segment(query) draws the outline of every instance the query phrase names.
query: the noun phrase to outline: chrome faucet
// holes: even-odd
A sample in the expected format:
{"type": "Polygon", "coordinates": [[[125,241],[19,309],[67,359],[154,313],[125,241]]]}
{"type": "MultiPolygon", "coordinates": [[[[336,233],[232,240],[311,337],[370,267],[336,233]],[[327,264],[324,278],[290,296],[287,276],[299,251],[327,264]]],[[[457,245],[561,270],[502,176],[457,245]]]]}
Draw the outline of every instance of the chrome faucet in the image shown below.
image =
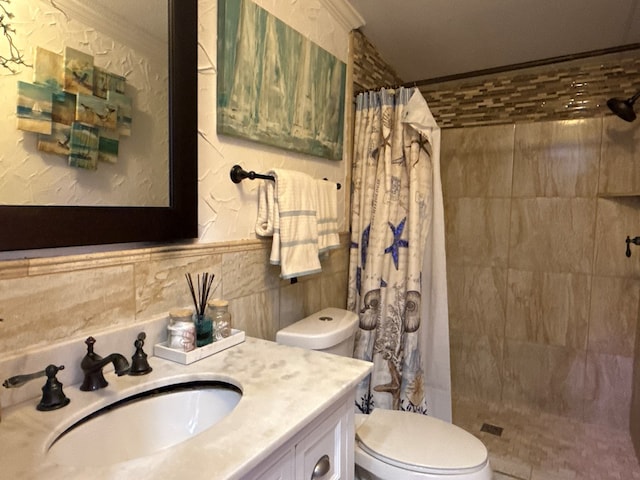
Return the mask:
{"type": "Polygon", "coordinates": [[[116,373],[119,377],[129,372],[130,367],[128,362],[124,356],[118,353],[113,353],[104,358],[94,353],[93,348],[96,341],[93,337],[88,337],[85,342],[87,346],[87,353],[81,363],[81,368],[84,374],[84,379],[80,387],[81,391],[92,391],[106,387],[108,383],[104,377],[102,371],[103,367],[112,362],[116,373]]]}

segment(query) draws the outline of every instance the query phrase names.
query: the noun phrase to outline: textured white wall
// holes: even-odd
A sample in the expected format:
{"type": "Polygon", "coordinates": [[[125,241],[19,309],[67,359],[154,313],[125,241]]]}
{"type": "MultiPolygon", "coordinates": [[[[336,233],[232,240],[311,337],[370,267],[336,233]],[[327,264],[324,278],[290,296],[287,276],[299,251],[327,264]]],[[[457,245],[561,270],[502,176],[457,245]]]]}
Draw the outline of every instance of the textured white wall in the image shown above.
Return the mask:
{"type": "MultiPolygon", "coordinates": [[[[0,204],[83,205],[168,205],[167,78],[166,64],[160,65],[148,55],[109,38],[96,27],[88,26],[74,19],[73,7],[65,6],[69,19],[46,0],[20,0],[9,3],[8,8],[16,15],[10,22],[16,30],[15,43],[24,52],[26,63],[33,64],[32,47],[40,46],[61,55],[66,45],[93,55],[95,65],[127,77],[126,94],[133,98],[133,110],[132,137],[121,137],[119,162],[115,165],[99,162],[98,171],[89,171],[68,167],[64,157],[37,151],[37,134],[16,129],[17,80],[32,82],[33,68],[20,67],[18,75],[10,75],[4,68],[0,70],[0,204]]],[[[7,55],[5,41],[0,39],[0,55],[7,55]]]]}
{"type": "MultiPolygon", "coordinates": [[[[257,209],[257,197],[258,181],[246,180],[238,185],[232,183],[229,177],[229,171],[234,164],[239,164],[247,170],[263,173],[273,168],[284,168],[305,172],[316,178],[326,178],[344,185],[339,192],[339,224],[341,232],[346,229],[344,210],[345,193],[349,191],[345,184],[347,160],[331,161],[265,146],[255,143],[216,134],[216,78],[217,0],[199,0],[199,115],[198,119],[199,141],[199,241],[206,243],[257,238],[254,232],[257,209]]],[[[349,35],[348,30],[333,18],[319,0],[254,0],[257,4],[347,64],[349,35]]]]}
{"type": "MultiPolygon", "coordinates": [[[[216,132],[216,80],[217,0],[199,0],[198,108],[199,158],[199,200],[198,204],[199,242],[203,243],[255,239],[254,227],[257,211],[257,194],[258,182],[247,180],[237,186],[229,180],[229,170],[236,162],[248,170],[265,172],[272,168],[284,168],[302,171],[318,178],[326,178],[344,185],[338,193],[339,230],[346,231],[348,223],[345,214],[345,197],[348,193],[346,182],[347,160],[332,161],[278,149],[226,136],[218,136],[216,132]]],[[[257,0],[256,3],[344,62],[348,62],[349,29],[333,17],[320,0],[257,0]]],[[[20,190],[32,190],[26,178],[41,177],[53,168],[40,160],[41,152],[31,153],[24,147],[26,135],[15,129],[15,101],[11,98],[0,102],[0,194],[8,187],[7,178],[13,175],[2,174],[8,167],[8,163],[18,160],[39,164],[40,172],[26,175],[20,190]],[[9,132],[8,139],[3,132],[9,132]]],[[[41,18],[40,23],[43,29],[50,23],[54,30],[47,41],[50,49],[60,52],[63,47],[55,32],[65,20],[60,12],[48,9],[48,3],[35,0],[27,0],[34,5],[27,14],[41,18]]],[[[138,67],[126,58],[114,62],[110,68],[123,62],[127,65],[123,72],[133,75],[138,67]]],[[[16,76],[0,76],[0,92],[7,82],[15,90],[16,76]]],[[[151,101],[155,96],[139,90],[138,96],[145,96],[145,101],[151,101]]],[[[142,171],[136,182],[142,186],[147,182],[142,171]]],[[[166,95],[156,91],[156,96],[166,102],[166,95]]],[[[95,32],[82,30],[90,38],[94,38],[95,32]]],[[[351,89],[347,78],[347,98],[350,98],[351,89]]],[[[54,179],[45,181],[46,186],[57,183],[54,179]]],[[[84,177],[97,172],[79,172],[84,177]]],[[[109,167],[100,165],[98,172],[109,167]]],[[[85,44],[78,40],[76,48],[85,44]]],[[[37,257],[49,252],[39,251],[37,257]]]]}

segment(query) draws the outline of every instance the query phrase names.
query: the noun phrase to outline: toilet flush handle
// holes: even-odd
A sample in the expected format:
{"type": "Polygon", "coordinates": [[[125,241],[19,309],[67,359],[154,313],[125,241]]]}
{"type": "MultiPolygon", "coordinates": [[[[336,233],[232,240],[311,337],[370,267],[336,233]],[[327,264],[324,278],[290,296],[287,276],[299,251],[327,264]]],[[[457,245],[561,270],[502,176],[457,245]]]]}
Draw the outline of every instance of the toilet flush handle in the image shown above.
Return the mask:
{"type": "Polygon", "coordinates": [[[329,456],[325,454],[318,461],[315,466],[311,476],[311,480],[317,479],[321,478],[328,473],[331,467],[329,456]]]}

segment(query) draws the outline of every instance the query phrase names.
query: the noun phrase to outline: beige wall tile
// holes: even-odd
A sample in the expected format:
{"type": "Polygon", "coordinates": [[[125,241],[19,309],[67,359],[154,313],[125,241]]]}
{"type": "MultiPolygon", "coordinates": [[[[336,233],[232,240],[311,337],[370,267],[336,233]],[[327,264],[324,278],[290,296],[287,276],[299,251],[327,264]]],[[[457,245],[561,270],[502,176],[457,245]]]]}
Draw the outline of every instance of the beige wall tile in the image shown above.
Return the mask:
{"type": "Polygon", "coordinates": [[[512,204],[510,243],[510,267],[523,270],[557,272],[584,273],[591,273],[594,238],[594,224],[596,216],[596,199],[535,198],[537,199],[513,199],[512,204]]]}
{"type": "Polygon", "coordinates": [[[617,194],[640,193],[640,164],[638,160],[638,153],[640,149],[640,122],[627,123],[614,116],[604,118],[602,141],[602,150],[600,167],[599,192],[603,194],[617,194]]]}
{"type": "Polygon", "coordinates": [[[516,124],[515,139],[513,189],[513,197],[594,197],[597,191],[602,118],[593,119],[516,124]]]}
{"type": "Polygon", "coordinates": [[[451,372],[452,391],[454,395],[479,400],[491,402],[499,402],[501,398],[502,382],[502,352],[503,338],[493,336],[481,336],[453,330],[450,333],[451,359],[451,372]]]}
{"type": "Polygon", "coordinates": [[[340,247],[329,251],[326,255],[320,257],[322,270],[322,274],[341,272],[348,271],[349,265],[349,240],[347,236],[342,236],[341,238],[342,242],[340,247]]]}
{"type": "Polygon", "coordinates": [[[633,359],[625,356],[601,354],[588,352],[587,357],[585,383],[585,421],[592,423],[604,425],[619,429],[628,429],[631,400],[631,392],[633,359]]]}
{"type": "Polygon", "coordinates": [[[270,248],[265,248],[239,252],[227,253],[222,254],[222,275],[224,279],[223,290],[223,294],[225,298],[230,299],[241,297],[257,292],[277,288],[280,284],[279,276],[280,272],[280,266],[269,265],[270,248]]]}
{"type": "Polygon", "coordinates": [[[279,293],[278,289],[272,289],[241,297],[230,300],[229,310],[232,316],[232,327],[245,331],[246,335],[258,338],[274,341],[276,332],[279,328],[278,322],[279,316],[279,293]]]}
{"type": "Polygon", "coordinates": [[[268,265],[270,245],[265,242],[234,242],[217,245],[197,245],[162,247],[110,254],[83,255],[64,259],[56,258],[9,262],[0,277],[0,328],[0,354],[9,355],[27,345],[31,346],[77,336],[81,338],[118,324],[132,324],[160,315],[166,315],[172,307],[193,305],[184,273],[199,274],[206,272],[216,274],[210,298],[223,297],[230,300],[235,327],[245,330],[248,335],[273,340],[280,325],[280,288],[285,292],[282,303],[286,311],[284,321],[296,321],[304,316],[329,306],[344,308],[347,294],[348,235],[341,235],[342,247],[331,252],[323,263],[323,273],[303,278],[295,285],[279,280],[279,268],[268,265]],[[33,263],[37,275],[28,274],[33,263]]]}
{"type": "Polygon", "coordinates": [[[597,202],[598,212],[596,226],[594,275],[617,276],[640,278],[640,246],[631,244],[631,257],[626,257],[625,253],[626,245],[625,240],[628,235],[632,238],[640,235],[640,198],[621,198],[613,200],[600,198],[597,202]]]}
{"type": "Polygon", "coordinates": [[[347,271],[324,275],[312,281],[308,280],[302,281],[302,296],[304,315],[306,316],[328,307],[342,308],[346,308],[348,272],[347,271]]]}
{"type": "Polygon", "coordinates": [[[603,353],[633,357],[637,324],[638,306],[640,298],[640,280],[628,278],[603,277],[594,276],[592,285],[588,348],[591,353],[603,353]]]}
{"type": "MultiPolygon", "coordinates": [[[[640,328],[636,327],[635,346],[633,365],[632,394],[631,405],[631,411],[629,423],[630,433],[637,457],[640,461],[640,328]]],[[[639,310],[638,316],[640,319],[640,308],[639,310]]]]}
{"type": "Polygon", "coordinates": [[[279,330],[286,327],[305,317],[304,285],[301,281],[297,283],[286,286],[280,288],[279,307],[280,314],[279,319],[279,330]]]}
{"type": "Polygon", "coordinates": [[[113,326],[133,323],[136,319],[133,269],[131,265],[20,278],[0,280],[0,316],[4,319],[0,324],[0,350],[3,356],[19,351],[26,346],[33,347],[37,345],[59,341],[72,336],[95,335],[98,331],[113,326]]]}
{"type": "Polygon", "coordinates": [[[210,298],[221,296],[221,290],[220,286],[222,278],[221,255],[183,255],[174,252],[168,255],[153,256],[150,262],[139,263],[135,265],[136,304],[136,312],[139,318],[148,318],[153,315],[165,313],[176,307],[188,307],[193,308],[193,302],[185,274],[190,273],[195,283],[198,275],[207,272],[215,275],[210,298]]]}
{"type": "Polygon", "coordinates": [[[441,146],[441,159],[443,194],[448,197],[509,197],[511,193],[513,156],[513,147],[514,125],[502,125],[486,127],[474,127],[455,129],[446,129],[442,131],[441,146]]]}
{"type": "MultiPolygon", "coordinates": [[[[640,246],[633,246],[631,259],[624,255],[626,235],[640,236],[640,201],[634,198],[596,199],[597,179],[596,174],[600,155],[621,156],[636,150],[635,129],[616,133],[618,119],[612,118],[517,125],[511,138],[516,142],[513,166],[513,197],[499,188],[506,172],[506,158],[494,163],[473,157],[480,145],[494,145],[493,158],[499,158],[495,150],[505,139],[490,138],[501,130],[494,127],[463,128],[443,131],[442,167],[444,192],[453,392],[454,397],[471,395],[486,401],[487,393],[482,385],[491,385],[480,358],[499,358],[496,368],[502,368],[502,351],[493,356],[487,336],[504,347],[504,393],[495,400],[518,407],[527,407],[580,419],[584,418],[586,351],[625,356],[634,350],[632,340],[637,329],[633,320],[638,312],[639,289],[633,286],[640,278],[640,246]],[[498,288],[505,271],[510,279],[503,291],[498,288]],[[509,237],[507,246],[499,241],[505,232],[509,237]],[[509,226],[501,224],[503,218],[509,218],[509,226]],[[478,165],[487,167],[479,173],[478,165]],[[615,144],[615,134],[621,141],[615,144]]],[[[601,408],[613,408],[603,396],[601,408]]],[[[640,450],[640,428],[636,441],[640,450]]]]}
{"type": "Polygon", "coordinates": [[[508,287],[507,322],[505,333],[507,338],[548,345],[565,346],[583,350],[586,348],[589,313],[590,276],[586,275],[509,270],[508,287]]]}
{"type": "Polygon", "coordinates": [[[505,339],[503,401],[510,406],[523,406],[545,412],[582,419],[583,415],[585,352],[565,347],[551,346],[505,339]]]}
{"type": "Polygon", "coordinates": [[[505,267],[507,263],[508,249],[510,201],[505,199],[458,198],[445,200],[445,237],[448,262],[454,265],[472,265],[498,267],[505,267]]]}
{"type": "Polygon", "coordinates": [[[470,334],[497,336],[504,336],[507,273],[505,268],[497,268],[468,266],[464,267],[449,265],[447,275],[449,314],[449,323],[451,328],[470,334]]]}

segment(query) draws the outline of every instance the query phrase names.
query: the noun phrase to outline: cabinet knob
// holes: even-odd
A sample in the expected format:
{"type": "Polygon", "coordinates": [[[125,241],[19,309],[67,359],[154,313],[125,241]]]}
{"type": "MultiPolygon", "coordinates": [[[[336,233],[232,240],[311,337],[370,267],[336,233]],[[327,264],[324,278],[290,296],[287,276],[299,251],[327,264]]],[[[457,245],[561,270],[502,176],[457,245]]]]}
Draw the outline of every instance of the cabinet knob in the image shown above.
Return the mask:
{"type": "Polygon", "coordinates": [[[319,459],[314,467],[311,477],[311,480],[318,479],[322,477],[328,473],[331,467],[330,459],[328,455],[325,454],[319,459]]]}

